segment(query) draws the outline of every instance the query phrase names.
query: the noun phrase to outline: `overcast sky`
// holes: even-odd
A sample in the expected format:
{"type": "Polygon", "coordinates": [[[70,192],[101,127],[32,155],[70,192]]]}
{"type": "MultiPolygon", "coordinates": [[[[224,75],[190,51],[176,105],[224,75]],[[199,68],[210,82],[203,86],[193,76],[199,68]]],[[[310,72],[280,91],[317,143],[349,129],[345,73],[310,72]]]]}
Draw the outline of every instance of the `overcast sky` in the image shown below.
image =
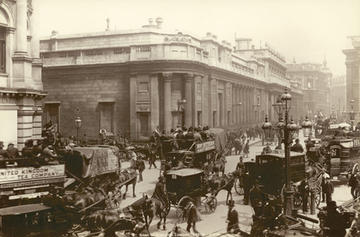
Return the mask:
{"type": "Polygon", "coordinates": [[[164,28],[175,29],[182,31],[191,32],[199,36],[203,36],[208,32],[212,32],[221,40],[226,40],[234,44],[234,38],[235,32],[238,37],[249,37],[254,39],[253,43],[258,47],[261,41],[263,45],[267,42],[285,57],[289,63],[295,58],[296,62],[310,62],[321,63],[325,57],[332,72],[336,75],[345,74],[345,57],[341,51],[345,48],[349,48],[351,43],[347,36],[354,35],[360,35],[360,0],[354,0],[179,0],[65,0],[36,0],[40,24],[38,29],[41,36],[49,36],[52,30],[56,30],[61,34],[66,34],[103,31],[106,26],[106,18],[110,18],[110,29],[133,29],[138,28],[147,23],[148,18],[162,17],[164,21],[164,28]]]}

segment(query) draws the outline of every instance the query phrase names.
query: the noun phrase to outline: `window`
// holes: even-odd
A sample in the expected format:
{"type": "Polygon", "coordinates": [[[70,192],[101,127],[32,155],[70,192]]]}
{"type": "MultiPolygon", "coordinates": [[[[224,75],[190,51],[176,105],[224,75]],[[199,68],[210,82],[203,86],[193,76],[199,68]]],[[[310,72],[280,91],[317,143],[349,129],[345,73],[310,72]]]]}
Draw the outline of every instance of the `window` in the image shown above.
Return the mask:
{"type": "Polygon", "coordinates": [[[92,56],[101,55],[104,53],[100,50],[88,50],[84,51],[84,54],[87,56],[92,56]]]}
{"type": "Polygon", "coordinates": [[[108,132],[114,132],[114,124],[113,126],[114,118],[114,103],[112,102],[101,102],[100,104],[99,102],[100,110],[100,119],[99,123],[100,129],[104,129],[108,132]]]}
{"type": "Polygon", "coordinates": [[[116,54],[129,54],[130,53],[130,49],[128,48],[117,48],[113,50],[113,53],[116,54]]]}
{"type": "Polygon", "coordinates": [[[56,129],[59,130],[59,126],[60,120],[59,122],[60,116],[60,103],[47,103],[45,102],[44,110],[44,114],[43,125],[44,125],[50,122],[50,120],[52,124],[55,125],[56,129]]]}
{"type": "Polygon", "coordinates": [[[147,82],[139,82],[138,85],[138,92],[148,92],[149,90],[149,83],[147,82]]]}
{"type": "Polygon", "coordinates": [[[149,136],[149,113],[138,113],[139,122],[140,128],[140,135],[145,137],[149,136]]]}
{"type": "Polygon", "coordinates": [[[0,72],[6,72],[6,33],[4,28],[0,28],[0,72]]]}
{"type": "Polygon", "coordinates": [[[151,48],[147,46],[141,46],[143,47],[138,47],[136,48],[136,52],[150,52],[151,50],[151,48]]]}

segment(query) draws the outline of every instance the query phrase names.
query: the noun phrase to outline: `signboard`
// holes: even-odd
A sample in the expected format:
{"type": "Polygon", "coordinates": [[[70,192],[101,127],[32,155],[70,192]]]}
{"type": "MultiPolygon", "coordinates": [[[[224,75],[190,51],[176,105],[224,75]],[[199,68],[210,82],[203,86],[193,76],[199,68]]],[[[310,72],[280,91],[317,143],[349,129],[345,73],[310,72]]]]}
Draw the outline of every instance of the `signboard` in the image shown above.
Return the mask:
{"type": "Polygon", "coordinates": [[[200,143],[195,145],[195,152],[197,153],[213,150],[216,148],[215,145],[215,141],[208,141],[206,142],[200,143]]]}
{"type": "Polygon", "coordinates": [[[58,177],[61,177],[65,175],[65,165],[51,165],[47,166],[42,166],[38,168],[32,167],[9,168],[4,169],[0,169],[0,184],[16,181],[25,181],[35,179],[46,179],[58,177]]]}

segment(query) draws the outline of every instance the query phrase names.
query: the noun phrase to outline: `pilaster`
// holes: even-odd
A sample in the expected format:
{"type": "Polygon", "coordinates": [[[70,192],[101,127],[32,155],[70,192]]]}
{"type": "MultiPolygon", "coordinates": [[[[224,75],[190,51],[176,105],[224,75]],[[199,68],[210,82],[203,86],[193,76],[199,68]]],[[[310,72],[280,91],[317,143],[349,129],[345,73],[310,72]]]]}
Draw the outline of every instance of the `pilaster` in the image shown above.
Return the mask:
{"type": "Polygon", "coordinates": [[[150,94],[151,100],[151,130],[153,131],[159,126],[160,116],[160,112],[159,114],[160,109],[159,100],[159,86],[158,74],[151,74],[150,77],[150,85],[151,91],[150,89],[151,96],[150,94]]]}
{"type": "Polygon", "coordinates": [[[163,73],[164,85],[164,128],[167,133],[171,130],[172,123],[171,106],[171,87],[172,73],[163,73]]]}
{"type": "Polygon", "coordinates": [[[194,78],[194,75],[189,73],[187,74],[185,74],[185,97],[186,101],[185,108],[185,126],[188,127],[193,126],[193,101],[192,86],[194,78]]]}
{"type": "Polygon", "coordinates": [[[130,102],[130,139],[134,140],[137,139],[137,130],[136,123],[137,125],[136,106],[136,100],[137,84],[136,86],[137,75],[135,74],[130,74],[129,80],[129,84],[130,102]]]}

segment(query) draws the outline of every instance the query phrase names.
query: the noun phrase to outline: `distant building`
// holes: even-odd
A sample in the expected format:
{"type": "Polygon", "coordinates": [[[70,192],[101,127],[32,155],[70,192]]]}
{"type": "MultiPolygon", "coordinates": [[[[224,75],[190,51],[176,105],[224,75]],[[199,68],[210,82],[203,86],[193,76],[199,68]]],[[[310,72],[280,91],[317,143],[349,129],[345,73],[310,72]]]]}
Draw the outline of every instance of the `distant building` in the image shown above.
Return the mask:
{"type": "Polygon", "coordinates": [[[349,113],[353,110],[355,114],[355,118],[356,122],[360,122],[360,36],[353,36],[348,38],[351,38],[353,49],[346,49],[342,51],[346,56],[346,63],[345,61],[346,67],[346,112],[349,113]]]}
{"type": "Polygon", "coordinates": [[[268,101],[269,106],[266,112],[268,116],[270,121],[274,122],[278,122],[278,116],[275,111],[272,105],[275,104],[278,97],[280,95],[284,92],[284,87],[280,87],[277,85],[282,85],[286,86],[289,90],[292,96],[291,104],[292,108],[290,113],[291,117],[295,120],[301,120],[304,115],[304,112],[302,108],[303,94],[302,90],[292,83],[286,75],[287,69],[286,61],[284,56],[283,56],[266,43],[265,47],[255,48],[251,43],[252,39],[242,38],[236,39],[236,44],[235,53],[250,59],[259,61],[263,63],[265,67],[265,77],[268,83],[267,89],[269,94],[268,101]]]}
{"type": "Polygon", "coordinates": [[[41,75],[42,65],[39,56],[39,40],[36,33],[36,9],[33,8],[35,1],[19,0],[15,1],[11,0],[2,0],[0,3],[0,141],[4,142],[5,146],[9,143],[14,143],[19,149],[23,147],[25,140],[41,137],[42,100],[45,95],[42,84],[41,75]]]}
{"type": "Polygon", "coordinates": [[[346,77],[344,75],[340,76],[332,77],[331,81],[330,90],[330,95],[331,114],[337,118],[341,120],[343,119],[345,114],[344,113],[346,110],[346,77]]]}
{"type": "Polygon", "coordinates": [[[303,110],[308,116],[312,118],[316,115],[322,114],[324,116],[329,116],[331,111],[330,110],[330,83],[332,75],[326,64],[326,60],[324,60],[323,64],[309,63],[297,63],[287,64],[287,75],[293,84],[298,86],[303,92],[303,110]]]}
{"type": "Polygon", "coordinates": [[[255,56],[257,50],[248,50],[246,55],[239,47],[234,51],[232,45],[225,41],[220,42],[215,35],[208,33],[205,37],[201,38],[182,32],[171,32],[161,29],[162,19],[158,17],[154,23],[151,18],[148,24],[139,29],[119,31],[107,30],[103,32],[71,35],[58,35],[55,31],[52,36],[41,40],[41,53],[44,63],[43,75],[45,90],[49,93],[45,101],[44,122],[51,121],[58,124],[61,131],[65,136],[74,135],[76,131],[74,121],[77,116],[81,116],[82,124],[80,133],[91,139],[97,138],[101,128],[111,132],[130,135],[131,139],[141,139],[149,135],[157,127],[167,131],[178,126],[183,126],[238,127],[246,127],[263,124],[265,114],[273,114],[272,105],[275,97],[291,85],[285,77],[285,60],[269,49],[262,49],[264,56],[255,56]],[[281,68],[275,78],[275,67],[281,68]]]}

